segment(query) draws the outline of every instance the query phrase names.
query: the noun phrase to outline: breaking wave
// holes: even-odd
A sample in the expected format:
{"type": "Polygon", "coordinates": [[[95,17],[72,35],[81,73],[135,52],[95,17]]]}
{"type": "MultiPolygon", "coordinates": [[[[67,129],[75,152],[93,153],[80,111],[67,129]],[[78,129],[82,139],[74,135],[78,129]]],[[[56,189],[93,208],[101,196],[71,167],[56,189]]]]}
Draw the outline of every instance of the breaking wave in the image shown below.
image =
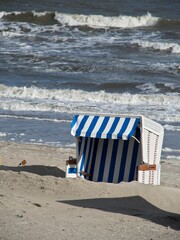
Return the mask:
{"type": "Polygon", "coordinates": [[[108,16],[108,17],[100,15],[91,15],[73,14],[69,14],[54,12],[38,12],[32,11],[34,12],[0,12],[0,18],[9,21],[30,22],[40,24],[47,24],[45,25],[59,23],[62,25],[73,26],[88,26],[92,28],[132,28],[146,26],[152,26],[157,24],[159,20],[159,18],[157,17],[153,17],[149,12],[145,15],[139,16],[126,16],[122,15],[118,16],[108,16]]]}
{"type": "Polygon", "coordinates": [[[168,43],[158,42],[154,42],[139,40],[134,40],[130,43],[138,45],[140,47],[149,49],[147,48],[149,48],[159,51],[165,51],[173,53],[178,54],[180,53],[180,45],[175,43],[168,43]]]}
{"type": "Polygon", "coordinates": [[[145,15],[137,16],[129,16],[125,15],[113,16],[93,15],[75,14],[71,14],[56,12],[51,12],[47,11],[41,12],[32,11],[26,12],[17,12],[19,11],[12,12],[0,11],[0,19],[3,20],[13,22],[26,22],[33,23],[41,25],[50,25],[59,24],[67,26],[88,26],[92,28],[129,28],[144,27],[155,26],[161,29],[168,28],[179,29],[180,20],[165,19],[158,17],[152,16],[149,12],[145,15]]]}
{"type": "Polygon", "coordinates": [[[4,85],[0,85],[0,98],[13,99],[24,99],[29,101],[32,100],[44,100],[45,102],[48,100],[67,102],[87,102],[91,101],[93,103],[101,103],[106,102],[104,103],[123,104],[130,104],[135,105],[144,104],[164,106],[168,105],[169,106],[180,106],[180,101],[179,94],[135,94],[125,93],[121,94],[117,93],[108,93],[102,90],[100,91],[89,92],[81,90],[67,89],[53,89],[47,90],[49,89],[38,88],[34,86],[30,87],[8,87],[4,85]]]}
{"type": "Polygon", "coordinates": [[[131,16],[127,16],[107,17],[99,15],[88,15],[90,16],[84,15],[70,14],[56,13],[55,19],[57,19],[62,25],[75,26],[83,26],[85,25],[96,28],[104,28],[108,27],[119,28],[131,28],[143,26],[150,26],[155,25],[158,21],[159,18],[155,17],[153,17],[149,14],[142,16],[135,17],[131,16]]]}
{"type": "Polygon", "coordinates": [[[55,19],[55,13],[47,12],[34,12],[36,11],[28,12],[6,12],[2,11],[1,13],[0,11],[0,19],[5,19],[3,20],[11,21],[16,22],[14,21],[21,22],[28,22],[35,23],[41,25],[45,25],[54,24],[58,22],[55,19]]]}

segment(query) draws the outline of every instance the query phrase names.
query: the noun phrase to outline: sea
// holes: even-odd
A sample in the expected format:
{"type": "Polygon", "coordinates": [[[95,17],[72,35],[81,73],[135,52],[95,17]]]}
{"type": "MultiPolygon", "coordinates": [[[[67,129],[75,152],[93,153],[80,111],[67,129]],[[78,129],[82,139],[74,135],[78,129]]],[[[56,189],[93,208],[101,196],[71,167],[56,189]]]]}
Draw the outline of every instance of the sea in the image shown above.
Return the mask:
{"type": "Polygon", "coordinates": [[[46,145],[56,147],[75,147],[75,140],[70,133],[70,127],[73,116],[80,112],[91,113],[143,115],[161,124],[164,128],[164,139],[162,153],[162,159],[180,159],[180,0],[174,0],[107,0],[30,0],[0,0],[0,142],[7,142],[46,145]]]}

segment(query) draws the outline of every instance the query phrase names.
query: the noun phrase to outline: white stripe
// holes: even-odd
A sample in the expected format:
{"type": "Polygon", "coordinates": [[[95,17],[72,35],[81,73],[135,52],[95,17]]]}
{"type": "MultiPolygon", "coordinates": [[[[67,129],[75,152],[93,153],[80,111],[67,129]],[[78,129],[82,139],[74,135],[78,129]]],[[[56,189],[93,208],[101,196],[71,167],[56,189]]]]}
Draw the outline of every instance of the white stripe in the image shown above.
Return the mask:
{"type": "Polygon", "coordinates": [[[113,123],[115,118],[113,117],[111,117],[108,122],[103,132],[102,133],[102,138],[107,138],[107,134],[112,126],[113,123]]]}
{"type": "Polygon", "coordinates": [[[98,142],[98,150],[96,156],[95,164],[94,169],[93,178],[92,180],[97,182],[98,180],[99,171],[100,169],[99,170],[100,166],[101,157],[103,146],[103,139],[99,139],[98,142]]]}
{"type": "MultiPolygon", "coordinates": [[[[105,118],[106,117],[100,116],[97,121],[95,125],[90,134],[91,134],[90,137],[96,137],[96,135],[99,130],[100,129],[105,118]]],[[[136,120],[135,118],[131,118],[128,125],[126,129],[122,135],[122,139],[125,140],[129,139],[128,138],[129,133],[130,133],[134,125],[136,120]]],[[[101,138],[107,138],[107,134],[111,128],[115,119],[115,117],[110,117],[104,130],[101,134],[101,138]]],[[[80,136],[86,136],[87,132],[95,116],[90,115],[87,120],[82,130],[81,131],[80,136]]],[[[118,122],[116,127],[113,133],[111,138],[113,139],[117,139],[117,135],[121,129],[123,125],[126,118],[119,118],[119,122],[118,122]]],[[[79,115],[75,124],[71,130],[71,133],[74,137],[76,134],[76,132],[80,125],[85,115],[79,115]]]]}
{"type": "Polygon", "coordinates": [[[121,162],[123,147],[123,141],[121,140],[119,140],[117,152],[116,161],[114,174],[113,181],[114,183],[118,183],[118,179],[120,170],[121,162]]]}
{"type": "Polygon", "coordinates": [[[120,118],[120,119],[112,135],[112,139],[117,139],[117,135],[122,127],[124,122],[126,118],[120,118]]]}
{"type": "Polygon", "coordinates": [[[84,116],[80,115],[82,116],[78,116],[77,119],[77,121],[76,122],[71,130],[71,134],[74,136],[76,136],[76,131],[78,128],[84,116]]]}
{"type": "Polygon", "coordinates": [[[110,167],[111,155],[112,157],[113,144],[114,140],[110,139],[109,138],[108,145],[107,153],[106,157],[104,170],[103,177],[103,182],[108,182],[108,179],[110,167]]]}
{"type": "Polygon", "coordinates": [[[99,117],[97,122],[92,132],[90,137],[96,137],[96,135],[100,128],[104,119],[104,117],[99,117]]]}
{"type": "Polygon", "coordinates": [[[87,138],[87,142],[86,153],[84,161],[84,170],[86,167],[86,165],[88,161],[88,155],[90,147],[90,138],[87,138]]]}
{"type": "Polygon", "coordinates": [[[81,131],[81,135],[80,133],[81,136],[85,136],[89,127],[91,123],[94,118],[94,116],[88,116],[88,118],[84,126],[81,131]]]}
{"type": "Polygon", "coordinates": [[[128,149],[126,159],[126,163],[124,171],[124,174],[123,181],[128,182],[128,180],[130,172],[130,168],[132,160],[132,156],[133,152],[134,142],[135,140],[132,138],[131,138],[128,145],[128,149]]]}
{"type": "Polygon", "coordinates": [[[136,119],[131,118],[127,127],[125,131],[122,135],[122,139],[125,140],[129,139],[128,138],[128,136],[132,129],[136,120],[136,119]]]}
{"type": "MultiPolygon", "coordinates": [[[[141,146],[139,143],[139,146],[137,156],[136,167],[142,163],[142,157],[141,150],[141,146]]],[[[135,171],[134,175],[134,179],[138,178],[137,177],[137,171],[135,171]]]]}
{"type": "MultiPolygon", "coordinates": [[[[85,153],[84,153],[85,139],[86,138],[82,138],[82,140],[80,152],[80,159],[77,165],[77,169],[78,169],[77,175],[80,176],[80,174],[81,168],[80,170],[82,159],[85,153]]],[[[81,177],[84,178],[83,174],[81,177]]],[[[82,170],[83,172],[83,169],[82,170]]]]}

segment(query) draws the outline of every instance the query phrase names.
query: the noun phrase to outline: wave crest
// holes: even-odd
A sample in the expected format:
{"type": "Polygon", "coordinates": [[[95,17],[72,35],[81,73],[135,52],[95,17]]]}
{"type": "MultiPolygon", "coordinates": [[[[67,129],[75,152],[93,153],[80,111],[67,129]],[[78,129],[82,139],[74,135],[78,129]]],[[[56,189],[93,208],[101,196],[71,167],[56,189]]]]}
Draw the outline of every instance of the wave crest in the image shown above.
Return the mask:
{"type": "Polygon", "coordinates": [[[20,12],[16,11],[18,12],[0,12],[0,19],[4,19],[8,21],[26,22],[35,23],[35,24],[44,25],[48,25],[57,23],[55,19],[55,13],[51,12],[34,12],[36,11],[28,12],[20,12]]]}
{"type": "Polygon", "coordinates": [[[138,45],[140,47],[145,48],[149,48],[160,51],[167,51],[173,53],[179,54],[180,52],[180,45],[175,43],[169,43],[157,42],[153,42],[141,40],[134,40],[130,43],[138,45]]]}
{"type": "Polygon", "coordinates": [[[118,16],[110,16],[94,15],[72,14],[68,14],[56,12],[37,12],[34,11],[30,12],[0,12],[0,18],[5,19],[9,21],[30,22],[40,24],[54,24],[58,22],[62,25],[73,26],[88,26],[92,28],[132,28],[146,26],[151,26],[155,25],[159,21],[159,17],[153,17],[149,12],[145,15],[141,16],[126,16],[122,15],[118,16]]]}
{"type": "Polygon", "coordinates": [[[179,122],[180,120],[179,110],[180,102],[179,94],[131,94],[126,92],[121,94],[115,93],[108,93],[104,91],[100,91],[90,92],[80,90],[68,89],[51,89],[51,90],[34,87],[11,87],[0,85],[0,108],[3,112],[5,110],[16,111],[24,111],[53,112],[68,112],[66,113],[80,112],[84,111],[85,112],[119,112],[137,114],[137,113],[149,116],[153,119],[161,121],[174,122],[179,122]]]}
{"type": "Polygon", "coordinates": [[[107,17],[100,15],[86,15],[72,14],[56,13],[55,18],[60,23],[63,25],[74,26],[82,26],[86,25],[91,27],[94,28],[107,28],[111,27],[116,28],[131,28],[145,26],[150,26],[154,25],[158,22],[159,18],[155,17],[148,13],[147,15],[140,16],[136,17],[132,16],[123,16],[111,17],[107,17]]]}
{"type": "Polygon", "coordinates": [[[92,101],[90,102],[108,103],[123,104],[129,104],[136,105],[141,104],[160,105],[167,105],[180,106],[180,99],[178,94],[152,94],[148,95],[144,94],[135,94],[125,93],[121,94],[117,93],[108,93],[102,90],[100,91],[89,92],[81,90],[67,89],[53,89],[47,90],[49,89],[38,88],[34,86],[30,87],[8,87],[4,85],[0,85],[0,98],[13,98],[31,100],[35,99],[44,100],[56,100],[72,102],[86,102],[92,101]]]}

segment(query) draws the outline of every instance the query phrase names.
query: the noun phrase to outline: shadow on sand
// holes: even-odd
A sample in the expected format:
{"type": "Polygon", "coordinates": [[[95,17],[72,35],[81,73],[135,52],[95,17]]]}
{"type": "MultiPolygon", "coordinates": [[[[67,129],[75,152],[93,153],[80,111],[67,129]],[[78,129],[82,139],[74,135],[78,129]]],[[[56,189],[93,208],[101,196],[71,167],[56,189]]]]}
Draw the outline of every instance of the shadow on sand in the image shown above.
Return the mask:
{"type": "Polygon", "coordinates": [[[169,227],[175,230],[180,230],[180,215],[178,214],[173,213],[164,211],[160,209],[153,205],[143,198],[139,196],[132,196],[134,197],[115,198],[111,198],[89,199],[77,200],[57,201],[59,202],[79,207],[86,208],[98,209],[99,210],[106,211],[114,213],[118,213],[132,216],[136,216],[150,221],[163,226],[165,227],[169,227]]]}
{"type": "Polygon", "coordinates": [[[65,178],[65,172],[59,168],[57,167],[48,166],[40,165],[36,165],[22,166],[16,167],[0,165],[0,170],[8,171],[21,172],[27,172],[36,174],[42,176],[51,176],[65,178]]]}

